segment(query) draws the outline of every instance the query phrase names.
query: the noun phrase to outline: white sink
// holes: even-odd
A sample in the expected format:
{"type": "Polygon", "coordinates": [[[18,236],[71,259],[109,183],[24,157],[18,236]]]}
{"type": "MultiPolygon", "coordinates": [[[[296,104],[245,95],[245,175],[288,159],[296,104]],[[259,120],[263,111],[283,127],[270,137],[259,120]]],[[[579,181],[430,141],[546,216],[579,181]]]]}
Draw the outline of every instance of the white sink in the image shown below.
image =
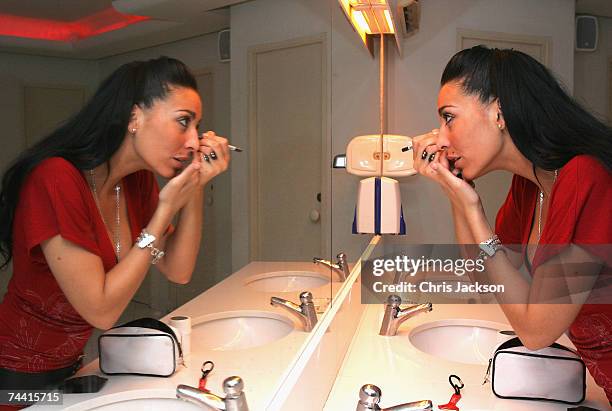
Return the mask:
{"type": "MultiPolygon", "coordinates": [[[[133,411],[197,411],[203,409],[196,404],[176,399],[176,388],[148,388],[146,389],[129,389],[125,391],[110,393],[112,394],[99,395],[83,401],[80,394],[75,395],[67,393],[64,397],[63,411],[122,411],[126,410],[133,411]]],[[[35,406],[31,408],[36,409],[40,407],[35,406]]],[[[41,406],[42,409],[46,408],[41,406]]]]}
{"type": "Polygon", "coordinates": [[[417,349],[423,352],[445,360],[467,364],[487,364],[496,346],[509,338],[498,331],[511,329],[509,325],[487,321],[463,319],[450,319],[426,323],[413,329],[408,336],[410,343],[417,349]]]}
{"type": "Polygon", "coordinates": [[[89,411],[123,411],[127,410],[134,411],[202,411],[202,408],[196,404],[182,400],[169,398],[143,398],[139,399],[135,399],[115,402],[97,407],[86,409],[89,411]]]}
{"type": "Polygon", "coordinates": [[[263,292],[297,292],[315,289],[324,286],[330,282],[329,274],[327,275],[313,271],[275,271],[252,276],[246,279],[245,285],[255,290],[263,292]]]}
{"type": "Polygon", "coordinates": [[[193,322],[191,338],[193,347],[198,347],[199,350],[209,350],[224,351],[245,349],[264,345],[282,338],[294,330],[294,323],[286,317],[275,313],[262,311],[233,311],[218,313],[196,318],[193,322]]]}

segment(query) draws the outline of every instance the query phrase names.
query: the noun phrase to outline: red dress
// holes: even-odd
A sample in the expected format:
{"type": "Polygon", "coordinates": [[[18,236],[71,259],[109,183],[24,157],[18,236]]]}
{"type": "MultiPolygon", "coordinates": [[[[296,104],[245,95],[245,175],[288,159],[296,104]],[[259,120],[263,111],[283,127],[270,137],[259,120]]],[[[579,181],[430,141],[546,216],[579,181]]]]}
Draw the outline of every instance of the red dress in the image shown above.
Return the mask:
{"type": "MultiPolygon", "coordinates": [[[[112,245],[85,176],[69,162],[61,158],[55,157],[43,161],[27,177],[21,190],[13,225],[13,274],[6,294],[0,306],[0,368],[24,372],[40,372],[66,367],[77,361],[93,329],[73,308],[60,288],[45,259],[40,246],[41,242],[58,234],[101,258],[106,273],[117,263],[112,245]]],[[[124,178],[123,182],[133,242],[149,221],[157,205],[159,189],[153,173],[146,171],[139,171],[124,178]]]]}
{"type": "MultiPolygon", "coordinates": [[[[537,250],[533,261],[532,274],[537,267],[563,248],[563,244],[580,244],[605,262],[597,280],[596,286],[569,329],[569,337],[577,349],[597,384],[604,389],[609,400],[612,401],[612,312],[610,280],[612,276],[612,255],[610,251],[612,242],[612,174],[595,158],[584,155],[574,157],[560,170],[551,193],[547,220],[541,235],[540,244],[554,244],[555,246],[537,250]],[[604,302],[608,304],[594,304],[595,301],[604,302]]],[[[500,209],[496,221],[496,232],[504,244],[527,244],[539,191],[537,186],[525,178],[515,175],[507,199],[500,209]]]]}

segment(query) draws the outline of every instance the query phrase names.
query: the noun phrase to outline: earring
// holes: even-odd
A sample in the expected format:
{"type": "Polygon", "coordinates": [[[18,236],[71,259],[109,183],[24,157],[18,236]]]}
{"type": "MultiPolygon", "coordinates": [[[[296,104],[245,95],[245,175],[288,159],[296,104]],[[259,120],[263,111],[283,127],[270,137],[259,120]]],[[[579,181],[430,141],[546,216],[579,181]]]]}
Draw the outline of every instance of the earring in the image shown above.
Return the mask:
{"type": "Polygon", "coordinates": [[[132,134],[135,134],[137,129],[136,128],[132,128],[131,131],[132,134]]]}
{"type": "Polygon", "coordinates": [[[498,127],[500,131],[503,130],[504,127],[503,126],[501,123],[497,123],[497,127],[498,127]]]}

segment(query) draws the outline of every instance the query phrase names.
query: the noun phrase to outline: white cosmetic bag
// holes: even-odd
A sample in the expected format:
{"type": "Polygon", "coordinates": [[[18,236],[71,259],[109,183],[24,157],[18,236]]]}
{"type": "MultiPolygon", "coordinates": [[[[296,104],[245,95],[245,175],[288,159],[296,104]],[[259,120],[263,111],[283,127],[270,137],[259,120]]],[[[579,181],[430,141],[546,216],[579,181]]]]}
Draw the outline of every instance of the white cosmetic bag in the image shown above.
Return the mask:
{"type": "Polygon", "coordinates": [[[577,404],[585,400],[586,388],[586,369],[585,364],[574,350],[556,343],[548,347],[533,351],[524,347],[518,338],[513,338],[499,345],[490,361],[487,376],[491,373],[492,390],[497,397],[507,399],[534,400],[554,401],[569,404],[577,404]]]}
{"type": "Polygon", "coordinates": [[[150,318],[141,318],[110,329],[105,332],[98,338],[99,358],[99,365],[102,372],[110,375],[123,374],[168,377],[174,374],[178,366],[182,361],[182,352],[176,333],[171,327],[160,321],[150,318]]]}

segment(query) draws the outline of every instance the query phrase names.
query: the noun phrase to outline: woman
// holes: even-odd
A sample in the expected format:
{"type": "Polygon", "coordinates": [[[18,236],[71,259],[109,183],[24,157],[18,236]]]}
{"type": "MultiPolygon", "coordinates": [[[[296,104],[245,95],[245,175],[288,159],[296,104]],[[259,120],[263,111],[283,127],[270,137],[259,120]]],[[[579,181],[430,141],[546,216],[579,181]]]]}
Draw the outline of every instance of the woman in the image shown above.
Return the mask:
{"type": "Polygon", "coordinates": [[[445,68],[438,97],[439,129],[414,140],[415,165],[419,172],[437,182],[451,201],[458,244],[479,244],[484,253],[487,281],[505,285],[506,292],[497,296],[505,315],[525,346],[531,349],[545,348],[567,331],[595,380],[605,391],[608,398],[612,402],[612,313],[610,279],[611,254],[605,245],[612,244],[612,130],[583,109],[565,93],[548,70],[534,59],[519,51],[491,49],[478,46],[456,53],[445,68]],[[494,170],[506,170],[514,174],[509,193],[497,216],[495,231],[488,223],[472,181],[494,170]],[[527,282],[517,270],[524,264],[528,267],[533,280],[527,282]]]}
{"type": "Polygon", "coordinates": [[[94,328],[106,329],[113,326],[139,287],[152,263],[171,281],[182,284],[189,282],[194,268],[201,236],[204,184],[227,169],[230,158],[227,141],[211,132],[197,135],[202,111],[195,79],[182,62],[165,57],[153,60],[124,64],[107,78],[84,108],[66,123],[20,156],[4,175],[0,195],[0,247],[3,267],[13,260],[13,275],[0,309],[0,388],[38,388],[59,383],[78,368],[83,349],[94,328]],[[168,182],[160,192],[154,175],[169,178],[168,182]],[[176,226],[170,225],[176,215],[176,226]]]}

